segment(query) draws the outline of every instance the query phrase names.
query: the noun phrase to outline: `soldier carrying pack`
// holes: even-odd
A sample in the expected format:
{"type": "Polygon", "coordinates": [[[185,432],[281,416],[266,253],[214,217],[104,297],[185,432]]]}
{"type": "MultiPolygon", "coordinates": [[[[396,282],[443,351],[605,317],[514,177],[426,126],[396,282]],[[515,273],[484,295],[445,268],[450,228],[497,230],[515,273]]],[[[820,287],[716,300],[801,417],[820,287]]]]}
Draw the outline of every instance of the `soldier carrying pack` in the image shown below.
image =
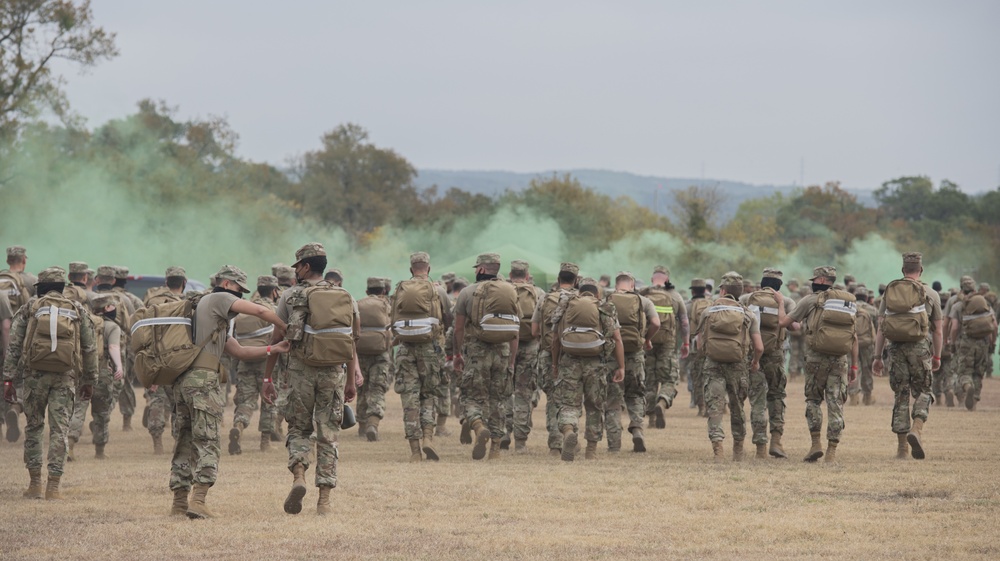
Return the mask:
{"type": "MultiPolygon", "coordinates": [[[[195,335],[193,331],[195,311],[202,295],[195,295],[183,300],[155,305],[138,310],[134,315],[129,344],[135,358],[133,367],[137,378],[147,388],[156,385],[168,385],[173,383],[179,376],[192,367],[204,347],[215,341],[226,331],[228,324],[223,322],[208,339],[198,346],[193,343],[195,335]]],[[[218,359],[215,359],[216,365],[202,364],[197,366],[215,370],[219,368],[218,359]]]]}
{"type": "Polygon", "coordinates": [[[647,319],[642,309],[641,297],[637,294],[632,292],[623,293],[615,292],[609,295],[608,299],[616,308],[620,325],[620,332],[624,351],[631,353],[643,351],[647,327],[646,323],[647,319]]]}
{"type": "Polygon", "coordinates": [[[704,345],[707,357],[717,363],[736,363],[747,360],[750,346],[749,325],[750,320],[746,313],[746,309],[740,303],[728,298],[721,298],[706,309],[707,315],[703,328],[706,334],[704,345]]]}
{"type": "Polygon", "coordinates": [[[520,317],[521,311],[518,304],[518,295],[513,285],[509,282],[493,279],[478,283],[473,294],[472,305],[472,315],[470,321],[471,334],[480,341],[493,344],[509,342],[519,337],[520,330],[520,317]]]}
{"type": "Polygon", "coordinates": [[[836,356],[842,356],[852,352],[855,334],[855,316],[857,312],[855,296],[846,291],[831,288],[819,293],[816,301],[814,314],[810,322],[807,340],[810,349],[818,353],[836,356]]]}
{"type": "Polygon", "coordinates": [[[399,282],[396,286],[392,302],[392,328],[397,340],[406,343],[430,343],[437,339],[440,331],[443,314],[441,303],[434,283],[428,279],[413,278],[399,282]]]}
{"type": "Polygon", "coordinates": [[[587,293],[570,295],[566,303],[560,324],[560,342],[563,352],[571,356],[586,357],[599,357],[606,342],[605,337],[601,329],[600,312],[597,299],[587,293]]]}
{"type": "Polygon", "coordinates": [[[927,336],[929,324],[929,319],[926,307],[926,298],[925,287],[918,281],[907,278],[891,281],[887,286],[883,295],[885,306],[885,316],[882,320],[881,327],[884,337],[893,342],[903,343],[920,341],[927,336]]]}
{"type": "Polygon", "coordinates": [[[82,358],[80,342],[81,309],[76,303],[55,291],[46,294],[34,301],[30,306],[23,355],[29,368],[45,372],[62,373],[73,371],[79,373],[82,369],[82,358]]]}
{"type": "Polygon", "coordinates": [[[993,312],[984,296],[977,293],[966,298],[964,302],[962,313],[962,329],[964,334],[969,337],[975,339],[984,339],[990,336],[994,331],[992,318],[993,312]]]}

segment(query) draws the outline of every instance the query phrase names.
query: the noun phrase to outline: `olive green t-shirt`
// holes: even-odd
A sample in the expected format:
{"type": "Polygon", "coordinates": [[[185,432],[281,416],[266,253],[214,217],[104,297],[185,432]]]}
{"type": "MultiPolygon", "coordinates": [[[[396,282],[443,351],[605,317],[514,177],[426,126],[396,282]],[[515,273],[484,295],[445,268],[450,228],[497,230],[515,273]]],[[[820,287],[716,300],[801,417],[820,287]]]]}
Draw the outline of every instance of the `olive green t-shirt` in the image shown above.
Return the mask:
{"type": "MultiPolygon", "coordinates": [[[[231,312],[231,307],[239,298],[227,292],[218,292],[206,295],[202,297],[195,311],[195,344],[200,345],[213,336],[221,324],[228,325],[230,320],[236,317],[237,313],[231,312]]],[[[228,335],[226,330],[221,330],[216,341],[205,346],[202,353],[206,352],[215,357],[222,359],[228,335]]]]}

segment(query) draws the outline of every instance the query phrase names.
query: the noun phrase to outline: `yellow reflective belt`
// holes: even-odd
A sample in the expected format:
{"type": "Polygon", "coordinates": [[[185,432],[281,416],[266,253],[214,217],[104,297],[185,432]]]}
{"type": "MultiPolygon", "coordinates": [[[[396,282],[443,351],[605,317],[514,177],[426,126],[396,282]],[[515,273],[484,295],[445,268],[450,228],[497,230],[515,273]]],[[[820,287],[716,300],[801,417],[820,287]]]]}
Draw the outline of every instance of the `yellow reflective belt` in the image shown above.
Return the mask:
{"type": "Polygon", "coordinates": [[[673,314],[674,310],[672,306],[655,306],[655,309],[658,314],[673,314]]]}

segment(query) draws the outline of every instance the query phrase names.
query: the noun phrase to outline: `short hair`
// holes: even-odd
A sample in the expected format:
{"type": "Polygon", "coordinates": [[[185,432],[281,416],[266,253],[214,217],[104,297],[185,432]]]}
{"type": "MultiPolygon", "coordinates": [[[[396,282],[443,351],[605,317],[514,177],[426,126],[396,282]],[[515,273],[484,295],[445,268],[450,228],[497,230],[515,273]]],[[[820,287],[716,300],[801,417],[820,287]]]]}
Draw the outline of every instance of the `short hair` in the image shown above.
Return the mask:
{"type": "Polygon", "coordinates": [[[275,292],[278,290],[278,287],[271,285],[258,285],[256,288],[257,293],[262,297],[273,297],[275,292]]]}
{"type": "Polygon", "coordinates": [[[331,271],[325,274],[325,280],[339,282],[343,282],[343,277],[335,271],[331,271]]]}
{"type": "Polygon", "coordinates": [[[430,270],[430,264],[425,262],[413,262],[410,266],[411,270],[418,271],[424,272],[430,270]]]}
{"type": "Polygon", "coordinates": [[[527,279],[527,271],[523,270],[511,270],[508,278],[515,279],[527,279]]]}
{"type": "Polygon", "coordinates": [[[322,275],[326,269],[328,263],[326,255],[318,255],[316,256],[307,257],[300,260],[301,264],[309,265],[310,271],[314,274],[318,274],[322,275]]]}
{"type": "Polygon", "coordinates": [[[595,296],[599,296],[600,292],[598,286],[593,284],[587,284],[579,287],[579,292],[582,293],[586,292],[591,294],[595,296]]]}
{"type": "Polygon", "coordinates": [[[7,263],[10,265],[18,264],[26,262],[26,255],[8,255],[7,259],[7,263]]]}
{"type": "Polygon", "coordinates": [[[560,271],[558,275],[558,281],[563,284],[572,284],[576,282],[577,276],[576,274],[568,271],[560,271]]]}
{"type": "Polygon", "coordinates": [[[500,267],[500,263],[485,263],[478,266],[480,268],[484,270],[488,274],[495,274],[499,273],[500,267]]]}
{"type": "Polygon", "coordinates": [[[453,283],[452,286],[452,291],[460,291],[467,287],[468,285],[467,283],[461,280],[456,279],[453,283]]]}
{"type": "Polygon", "coordinates": [[[72,282],[82,282],[85,277],[86,277],[87,273],[85,272],[72,272],[68,274],[68,279],[72,282]]]}
{"type": "Polygon", "coordinates": [[[938,292],[942,291],[942,285],[940,281],[934,281],[932,284],[932,289],[938,292]]]}
{"type": "Polygon", "coordinates": [[[905,274],[911,274],[918,273],[922,271],[922,264],[919,262],[904,262],[902,268],[902,272],[905,274]]]}
{"type": "Polygon", "coordinates": [[[720,288],[726,290],[726,294],[739,298],[743,294],[744,290],[743,284],[732,284],[730,285],[721,285],[720,288]]]}
{"type": "Polygon", "coordinates": [[[384,287],[371,287],[366,290],[366,294],[374,296],[380,296],[385,294],[385,290],[384,287]]]}
{"type": "Polygon", "coordinates": [[[706,287],[691,287],[692,295],[701,297],[705,295],[706,291],[706,287]]]}
{"type": "Polygon", "coordinates": [[[183,289],[185,287],[187,278],[179,276],[171,276],[166,278],[166,282],[165,283],[167,287],[173,290],[183,289]]]}

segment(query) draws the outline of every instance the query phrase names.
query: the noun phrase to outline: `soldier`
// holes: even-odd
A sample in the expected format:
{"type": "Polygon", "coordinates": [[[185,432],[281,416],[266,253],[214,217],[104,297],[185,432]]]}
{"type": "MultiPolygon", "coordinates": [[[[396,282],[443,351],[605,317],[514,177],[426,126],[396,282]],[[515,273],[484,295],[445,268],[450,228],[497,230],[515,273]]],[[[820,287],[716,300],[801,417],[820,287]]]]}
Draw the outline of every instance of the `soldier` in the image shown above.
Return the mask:
{"type": "MultiPolygon", "coordinates": [[[[279,395],[275,403],[277,411],[275,417],[274,425],[271,437],[271,442],[282,442],[284,438],[282,426],[284,406],[289,388],[286,374],[289,357],[285,354],[279,356],[277,360],[275,380],[279,395]]],[[[279,291],[283,293],[296,284],[295,270],[291,267],[279,263],[272,266],[272,275],[278,279],[279,291]]]]}
{"type": "MultiPolygon", "coordinates": [[[[995,317],[1000,311],[1000,306],[998,306],[998,299],[996,294],[992,292],[988,283],[982,282],[979,286],[979,294],[986,298],[988,304],[995,317]]],[[[996,342],[994,337],[987,352],[987,361],[985,375],[987,377],[992,377],[994,368],[993,355],[996,354],[996,342]]]]}
{"type": "MultiPolygon", "coordinates": [[[[955,305],[965,299],[965,295],[961,290],[953,288],[948,292],[950,296],[947,300],[947,305],[943,307],[943,322],[944,340],[942,354],[942,367],[939,371],[944,370],[942,376],[942,386],[945,391],[946,403],[954,407],[954,400],[957,396],[959,402],[964,401],[964,393],[958,383],[958,373],[961,359],[958,355],[958,341],[951,336],[953,327],[958,329],[959,339],[961,332],[961,321],[952,319],[952,311],[955,305]],[[950,355],[951,360],[945,361],[945,355],[950,355]]],[[[961,276],[960,281],[960,286],[967,285],[974,286],[974,282],[971,276],[961,276]]]]}
{"type": "Polygon", "coordinates": [[[342,287],[343,281],[343,276],[342,272],[338,269],[334,268],[327,272],[324,276],[324,280],[331,283],[333,285],[338,287],[342,287]]]}
{"type": "Polygon", "coordinates": [[[421,452],[430,460],[437,461],[439,457],[433,445],[435,425],[435,400],[440,394],[443,352],[441,335],[451,324],[450,302],[444,289],[430,280],[430,256],[425,252],[415,252],[410,255],[411,279],[397,283],[392,302],[392,325],[396,340],[400,343],[395,359],[395,390],[401,397],[404,414],[404,428],[411,452],[410,461],[417,462],[423,459],[421,452]]]}
{"type": "Polygon", "coordinates": [[[526,443],[532,427],[531,419],[533,407],[532,402],[532,395],[537,384],[537,375],[539,340],[532,332],[531,318],[538,303],[544,299],[545,292],[528,281],[529,274],[529,263],[515,259],[511,264],[509,278],[516,288],[520,315],[518,350],[515,361],[514,382],[514,396],[505,403],[511,409],[511,426],[509,432],[513,432],[515,443],[515,453],[527,453],[526,443]]]}
{"type": "Polygon", "coordinates": [[[892,429],[898,440],[897,459],[906,459],[908,443],[914,459],[924,459],[925,455],[920,439],[922,428],[927,419],[930,405],[933,400],[931,392],[932,370],[939,370],[942,341],[942,322],[939,296],[920,282],[922,271],[922,253],[911,252],[903,254],[902,278],[888,284],[878,310],[879,326],[876,338],[872,371],[880,375],[883,369],[882,351],[888,339],[890,347],[890,384],[895,395],[892,419],[892,429]],[[910,395],[914,398],[911,426],[910,395]]]}
{"type": "MultiPolygon", "coordinates": [[[[232,455],[241,453],[240,439],[244,430],[249,426],[253,411],[258,408],[258,399],[263,388],[264,372],[266,356],[255,360],[238,360],[234,369],[237,379],[233,427],[230,431],[228,452],[232,455]]],[[[266,320],[253,315],[239,314],[233,322],[232,335],[243,347],[257,347],[266,346],[274,330],[274,326],[266,320]]],[[[257,297],[250,300],[274,313],[279,294],[277,278],[270,275],[258,276],[256,288],[257,297]]],[[[274,404],[261,399],[258,426],[260,434],[260,451],[265,452],[269,449],[271,433],[273,429],[275,410],[274,404]]]]}
{"type": "MultiPolygon", "coordinates": [[[[18,409],[21,404],[13,403],[9,403],[4,400],[0,400],[0,426],[5,423],[7,424],[6,437],[9,442],[16,442],[20,436],[20,429],[18,425],[18,409]]],[[[5,356],[9,342],[11,322],[14,316],[7,298],[0,297],[0,365],[5,356]]]]}
{"type": "MultiPolygon", "coordinates": [[[[690,287],[692,298],[686,305],[686,310],[691,323],[691,332],[696,333],[700,330],[702,314],[712,303],[711,294],[704,279],[697,278],[692,280],[690,287]]],[[[707,411],[705,402],[703,369],[705,360],[704,345],[695,344],[694,352],[688,359],[691,365],[689,374],[693,391],[692,396],[698,408],[698,416],[707,418],[707,411]]]]}
{"type": "Polygon", "coordinates": [[[610,380],[616,384],[622,382],[625,376],[625,362],[624,349],[614,303],[599,300],[600,289],[593,278],[584,278],[580,284],[579,293],[562,292],[556,309],[552,315],[552,373],[558,406],[558,426],[562,435],[561,458],[565,461],[575,460],[581,401],[586,412],[585,438],[587,442],[585,458],[589,460],[596,459],[597,444],[602,437],[608,381],[606,369],[613,356],[617,366],[610,380]]]}
{"type": "MultiPolygon", "coordinates": [[[[450,341],[453,334],[453,327],[443,331],[443,339],[439,342],[445,350],[445,359],[442,364],[442,372],[438,395],[435,399],[435,409],[437,413],[437,420],[435,432],[435,436],[446,437],[452,434],[446,427],[448,417],[454,414],[453,405],[457,400],[457,388],[451,356],[452,347],[450,341]]],[[[454,272],[442,274],[439,285],[443,286],[448,296],[450,306],[453,310],[457,293],[454,289],[456,276],[454,272]]]]}
{"type": "MultiPolygon", "coordinates": [[[[743,277],[735,272],[728,272],[721,278],[719,298],[702,313],[700,329],[696,337],[699,345],[703,345],[706,357],[703,369],[706,405],[708,412],[708,435],[712,444],[714,461],[719,464],[724,461],[723,442],[725,435],[722,425],[723,411],[728,397],[733,441],[733,461],[742,461],[744,457],[743,445],[746,435],[744,405],[748,394],[749,372],[757,372],[760,368],[760,361],[764,348],[756,316],[738,301],[743,289],[743,277]],[[753,355],[748,370],[747,357],[753,355]]],[[[777,307],[780,318],[784,316],[784,309],[780,302],[777,307]]]]}
{"type": "Polygon", "coordinates": [[[297,284],[294,268],[279,264],[274,265],[272,268],[272,274],[278,279],[279,289],[283,292],[297,284]]]}
{"type": "Polygon", "coordinates": [[[129,268],[122,266],[114,266],[114,286],[113,290],[128,299],[131,305],[131,310],[130,314],[143,307],[143,303],[141,299],[126,290],[126,286],[129,272],[129,268]]]}
{"type": "Polygon", "coordinates": [[[391,356],[391,321],[392,307],[386,292],[383,279],[378,277],[368,277],[367,283],[366,297],[358,301],[361,331],[357,346],[361,370],[366,382],[358,388],[357,403],[359,423],[359,436],[375,443],[379,438],[379,425],[385,414],[385,395],[387,391],[391,356]]]}
{"type": "Polygon", "coordinates": [[[18,364],[23,360],[26,367],[23,372],[25,393],[23,406],[26,418],[24,456],[30,479],[29,487],[22,496],[34,499],[42,498],[41,476],[43,436],[46,412],[49,418],[48,479],[44,497],[48,499],[61,499],[59,488],[67,452],[69,423],[78,386],[81,398],[90,399],[98,374],[97,364],[98,358],[96,336],[90,315],[83,306],[62,296],[66,283],[64,269],[52,267],[42,271],[35,286],[37,296],[19,309],[11,327],[10,340],[4,363],[4,399],[9,403],[16,402],[15,375],[22,374],[18,364]],[[60,340],[51,330],[54,324],[58,332],[67,333],[73,340],[60,340]],[[77,349],[82,353],[82,363],[78,362],[77,349]]]}
{"type": "Polygon", "coordinates": [[[26,250],[23,246],[11,246],[6,249],[8,268],[0,271],[0,292],[6,293],[11,307],[15,312],[23,305],[36,293],[35,286],[37,279],[25,270],[27,261],[26,250]]]}
{"type": "Polygon", "coordinates": [[[858,405],[858,394],[861,393],[863,397],[861,401],[866,406],[876,403],[873,394],[874,384],[872,366],[874,357],[877,309],[869,303],[869,292],[864,285],[856,285],[855,295],[857,299],[858,312],[856,316],[856,331],[858,336],[859,346],[860,377],[848,387],[848,393],[851,405],[858,405]]]}
{"type": "MultiPolygon", "coordinates": [[[[331,513],[330,493],[337,483],[338,437],[342,420],[344,403],[354,400],[360,371],[354,340],[360,329],[360,321],[356,303],[345,290],[323,281],[323,273],[327,265],[327,255],[322,244],[313,242],[305,245],[296,252],[295,273],[300,283],[281,294],[277,308],[278,319],[291,325],[290,340],[294,341],[287,366],[288,393],[284,416],[288,422],[286,445],[288,452],[288,467],[294,478],[291,490],[284,503],[284,511],[292,515],[301,512],[303,499],[306,493],[305,474],[309,466],[313,445],[311,438],[315,432],[316,462],[315,484],[319,489],[317,514],[323,515],[331,513]],[[317,356],[330,358],[316,361],[317,356]],[[335,365],[312,365],[318,363],[335,365]]],[[[270,356],[267,362],[262,395],[269,404],[278,395],[271,380],[277,356],[270,356]]],[[[272,345],[283,339],[284,330],[276,328],[272,336],[272,345]]]]}
{"type": "Polygon", "coordinates": [[[950,317],[952,318],[950,340],[957,342],[958,373],[958,386],[962,391],[966,408],[971,411],[975,410],[976,402],[980,400],[983,379],[987,366],[987,356],[990,345],[994,343],[997,333],[997,320],[983,295],[976,293],[974,280],[967,278],[961,282],[962,296],[951,306],[950,317]]]}
{"type": "Polygon", "coordinates": [[[551,375],[553,365],[551,349],[553,335],[552,328],[552,316],[564,292],[568,297],[577,293],[576,286],[579,270],[576,264],[563,262],[557,276],[557,286],[539,301],[532,316],[532,334],[540,340],[537,370],[538,384],[546,395],[546,426],[548,433],[548,447],[552,456],[561,456],[562,437],[558,424],[558,407],[554,390],[554,380],[551,375]]]}
{"type": "Polygon", "coordinates": [[[486,454],[486,443],[490,442],[489,460],[500,460],[500,440],[504,435],[503,403],[512,393],[513,370],[518,348],[519,312],[516,289],[509,283],[499,280],[500,256],[494,252],[478,255],[475,266],[477,281],[460,292],[455,307],[455,342],[454,369],[462,375],[461,389],[467,424],[476,437],[472,454],[473,460],[481,460],[486,454]]]}
{"type": "MultiPolygon", "coordinates": [[[[143,425],[148,431],[152,439],[154,455],[160,455],[164,453],[162,442],[162,435],[167,425],[168,420],[173,418],[173,402],[172,391],[166,387],[154,385],[144,390],[144,396],[146,403],[143,414],[143,425]]],[[[181,266],[171,266],[165,270],[165,286],[150,288],[143,301],[146,306],[153,306],[183,299],[187,281],[186,272],[181,266]]]]}
{"type": "Polygon", "coordinates": [[[124,294],[124,290],[115,290],[117,268],[112,266],[103,265],[98,267],[94,292],[95,296],[105,293],[111,293],[116,300],[116,321],[122,329],[123,344],[126,348],[125,377],[118,400],[119,404],[119,409],[123,416],[122,430],[129,433],[132,429],[131,421],[136,405],[136,399],[133,385],[134,375],[130,358],[130,354],[127,350],[131,325],[129,319],[135,310],[132,301],[124,294]]]}
{"type": "MultiPolygon", "coordinates": [[[[788,378],[794,379],[802,375],[804,368],[804,364],[805,342],[803,330],[789,330],[789,355],[788,378]]],[[[803,296],[800,292],[800,284],[798,280],[794,278],[788,282],[789,299],[796,305],[803,296]]]]}
{"type": "Polygon", "coordinates": [[[89,279],[88,271],[89,271],[88,265],[84,262],[71,262],[69,265],[69,273],[68,277],[70,282],[64,291],[66,297],[86,305],[89,301],[92,293],[87,286],[89,279]]]}
{"type": "MultiPolygon", "coordinates": [[[[783,433],[787,377],[785,373],[784,346],[786,331],[778,325],[778,305],[773,293],[781,289],[783,272],[775,268],[764,268],[760,284],[762,289],[742,296],[738,299],[753,312],[759,325],[760,336],[763,344],[763,353],[760,358],[758,371],[749,373],[749,397],[751,405],[751,425],[753,433],[752,440],[756,446],[756,459],[766,459],[768,454],[779,459],[787,459],[781,443],[783,433]],[[770,425],[770,449],[765,453],[768,425],[770,425]]],[[[795,305],[789,298],[782,302],[784,315],[790,314],[795,305]]]]}
{"type": "Polygon", "coordinates": [[[784,315],[781,294],[776,292],[780,315],[779,327],[787,328],[796,322],[806,327],[805,381],[806,417],[813,444],[803,461],[814,462],[824,456],[821,442],[823,418],[821,404],[825,399],[828,415],[826,463],[834,462],[837,447],[844,427],[843,407],[847,385],[857,377],[858,347],[854,326],[856,307],[853,295],[833,288],[836,278],[836,270],[833,266],[815,267],[811,281],[813,293],[802,298],[789,315],[784,315]]]}
{"type": "Polygon", "coordinates": [[[684,302],[670,282],[670,270],[665,266],[659,265],[654,268],[651,280],[652,285],[639,293],[653,302],[660,317],[661,326],[653,341],[653,348],[645,353],[646,395],[647,413],[650,417],[649,427],[665,428],[664,412],[671,407],[677,392],[676,388],[679,380],[679,370],[677,360],[678,336],[681,342],[681,358],[687,358],[689,351],[689,322],[684,302]]]}
{"type": "Polygon", "coordinates": [[[625,373],[623,382],[616,383],[612,379],[612,373],[608,372],[608,388],[605,406],[605,423],[608,435],[609,452],[618,452],[621,447],[621,412],[623,404],[630,418],[628,429],[633,441],[633,452],[641,453],[646,451],[643,430],[643,419],[646,411],[645,402],[644,372],[645,362],[644,351],[653,348],[652,340],[660,326],[659,315],[652,301],[635,293],[635,278],[630,272],[622,271],[615,277],[615,290],[607,299],[614,305],[619,321],[624,357],[625,373]]]}

